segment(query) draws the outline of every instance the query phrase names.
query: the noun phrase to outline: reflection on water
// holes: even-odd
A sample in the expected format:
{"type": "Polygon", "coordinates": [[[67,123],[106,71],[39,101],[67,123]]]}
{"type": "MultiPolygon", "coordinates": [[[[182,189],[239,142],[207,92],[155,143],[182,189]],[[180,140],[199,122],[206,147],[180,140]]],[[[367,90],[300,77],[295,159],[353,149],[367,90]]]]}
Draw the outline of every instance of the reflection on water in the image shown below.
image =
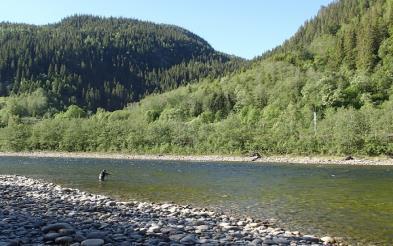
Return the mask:
{"type": "Polygon", "coordinates": [[[330,165],[324,166],[291,165],[281,164],[221,163],[184,162],[174,161],[145,161],[96,159],[0,157],[0,174],[16,174],[45,179],[52,182],[93,192],[105,194],[125,200],[131,199],[162,202],[167,201],[198,206],[205,206],[226,211],[241,216],[249,215],[258,218],[275,218],[289,229],[320,235],[348,236],[359,242],[386,245],[393,245],[393,167],[361,167],[330,165]],[[98,182],[98,173],[105,168],[112,174],[106,182],[98,182]]]}

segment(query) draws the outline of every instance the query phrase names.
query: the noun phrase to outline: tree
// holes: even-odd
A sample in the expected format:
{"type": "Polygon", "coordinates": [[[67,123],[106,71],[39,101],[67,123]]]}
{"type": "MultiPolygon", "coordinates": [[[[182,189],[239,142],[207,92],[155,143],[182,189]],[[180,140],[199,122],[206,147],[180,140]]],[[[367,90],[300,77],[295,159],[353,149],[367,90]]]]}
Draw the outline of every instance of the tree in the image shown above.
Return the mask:
{"type": "Polygon", "coordinates": [[[72,105],[68,107],[67,111],[66,111],[62,113],[57,114],[56,117],[58,119],[62,119],[60,118],[67,119],[78,118],[82,118],[86,116],[86,112],[82,109],[79,107],[75,105],[72,105]]]}

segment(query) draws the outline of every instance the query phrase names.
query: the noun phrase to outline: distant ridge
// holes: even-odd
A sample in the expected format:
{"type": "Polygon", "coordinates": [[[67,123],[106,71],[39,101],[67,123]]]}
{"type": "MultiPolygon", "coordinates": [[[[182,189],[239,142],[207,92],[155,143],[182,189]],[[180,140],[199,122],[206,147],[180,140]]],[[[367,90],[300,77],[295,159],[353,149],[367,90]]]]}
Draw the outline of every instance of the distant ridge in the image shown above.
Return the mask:
{"type": "Polygon", "coordinates": [[[119,109],[149,93],[163,91],[207,77],[216,77],[235,70],[243,64],[244,60],[215,51],[207,41],[185,29],[172,25],[158,24],[126,18],[109,18],[87,15],[75,15],[63,19],[58,23],[39,26],[26,24],[0,23],[0,96],[7,96],[11,94],[31,93],[39,88],[43,89],[55,107],[61,109],[72,104],[76,104],[87,109],[94,110],[99,107],[110,110],[119,109]]]}

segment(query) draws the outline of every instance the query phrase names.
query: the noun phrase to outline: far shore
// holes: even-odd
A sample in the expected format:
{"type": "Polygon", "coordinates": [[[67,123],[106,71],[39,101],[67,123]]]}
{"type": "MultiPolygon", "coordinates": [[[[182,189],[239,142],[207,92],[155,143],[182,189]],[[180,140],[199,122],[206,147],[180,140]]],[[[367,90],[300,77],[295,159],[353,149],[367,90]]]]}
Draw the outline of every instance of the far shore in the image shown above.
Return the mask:
{"type": "Polygon", "coordinates": [[[328,156],[294,156],[290,155],[274,156],[262,156],[261,158],[255,159],[255,157],[243,156],[205,155],[160,155],[146,154],[142,155],[134,154],[112,153],[94,152],[0,152],[0,157],[42,157],[65,158],[88,158],[111,159],[138,160],[162,160],[185,161],[216,162],[239,162],[262,163],[277,163],[300,164],[312,164],[316,165],[327,164],[352,165],[388,166],[393,165],[393,159],[386,157],[355,157],[351,160],[346,160],[346,157],[328,156]]]}

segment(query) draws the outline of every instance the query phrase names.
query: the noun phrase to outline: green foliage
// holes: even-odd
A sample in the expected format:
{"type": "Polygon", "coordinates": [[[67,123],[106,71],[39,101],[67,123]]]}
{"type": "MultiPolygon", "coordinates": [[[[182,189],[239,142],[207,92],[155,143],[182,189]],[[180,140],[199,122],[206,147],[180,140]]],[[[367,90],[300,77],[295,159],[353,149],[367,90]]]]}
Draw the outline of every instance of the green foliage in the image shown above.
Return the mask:
{"type": "Polygon", "coordinates": [[[67,111],[60,113],[55,116],[55,118],[60,119],[68,119],[77,118],[81,118],[86,116],[86,112],[82,109],[79,107],[75,105],[72,105],[68,107],[67,111]]]}
{"type": "Polygon", "coordinates": [[[3,151],[20,151],[27,150],[29,146],[28,145],[26,141],[26,140],[30,138],[30,130],[29,126],[21,124],[15,122],[11,122],[7,127],[3,128],[1,132],[0,133],[0,149],[3,151]]]}
{"type": "MultiPolygon", "coordinates": [[[[15,92],[11,97],[0,98],[0,150],[16,150],[102,151],[136,153],[229,154],[242,154],[259,151],[264,154],[317,154],[346,155],[350,154],[373,155],[393,154],[393,23],[393,5],[391,1],[381,0],[341,0],[321,9],[318,15],[301,27],[295,36],[278,48],[253,61],[250,67],[232,74],[226,72],[237,70],[234,60],[224,55],[215,53],[207,43],[196,36],[179,28],[121,19],[106,19],[78,16],[64,20],[60,23],[46,27],[17,26],[20,30],[28,29],[33,33],[41,27],[44,34],[54,29],[72,31],[71,44],[74,37],[83,37],[82,47],[75,46],[78,52],[94,51],[94,57],[81,56],[64,59],[70,47],[61,50],[59,59],[49,63],[48,73],[37,81],[37,74],[27,80],[25,69],[17,72],[18,61],[10,59],[3,65],[13,71],[12,76],[19,79],[11,80],[6,74],[8,70],[2,70],[1,77],[14,82],[0,85],[0,91],[15,92]],[[147,93],[178,88],[161,94],[156,93],[145,97],[137,103],[131,104],[122,110],[111,112],[99,108],[95,114],[83,110],[99,107],[110,109],[125,105],[126,101],[138,100],[147,93]],[[137,67],[128,57],[143,58],[148,61],[137,67]],[[156,34],[157,40],[151,40],[141,35],[148,31],[156,34]],[[100,61],[101,57],[112,57],[110,66],[100,61]],[[80,59],[77,69],[68,63],[80,59]],[[57,111],[53,108],[68,109],[51,118],[57,111]],[[192,42],[191,48],[185,48],[185,42],[192,42]],[[200,78],[199,83],[187,84],[200,78]],[[104,36],[96,35],[97,30],[102,32],[104,36]],[[107,76],[101,71],[112,71],[107,76]],[[316,114],[316,126],[312,119],[316,114]],[[131,53],[123,52],[127,48],[131,53]],[[55,100],[48,100],[54,95],[55,100]],[[87,84],[82,81],[93,81],[87,84]],[[132,42],[124,42],[130,38],[132,42]]],[[[7,30],[16,26],[3,23],[1,27],[7,30]]],[[[57,47],[57,41],[51,39],[49,47],[57,47]]]]}

